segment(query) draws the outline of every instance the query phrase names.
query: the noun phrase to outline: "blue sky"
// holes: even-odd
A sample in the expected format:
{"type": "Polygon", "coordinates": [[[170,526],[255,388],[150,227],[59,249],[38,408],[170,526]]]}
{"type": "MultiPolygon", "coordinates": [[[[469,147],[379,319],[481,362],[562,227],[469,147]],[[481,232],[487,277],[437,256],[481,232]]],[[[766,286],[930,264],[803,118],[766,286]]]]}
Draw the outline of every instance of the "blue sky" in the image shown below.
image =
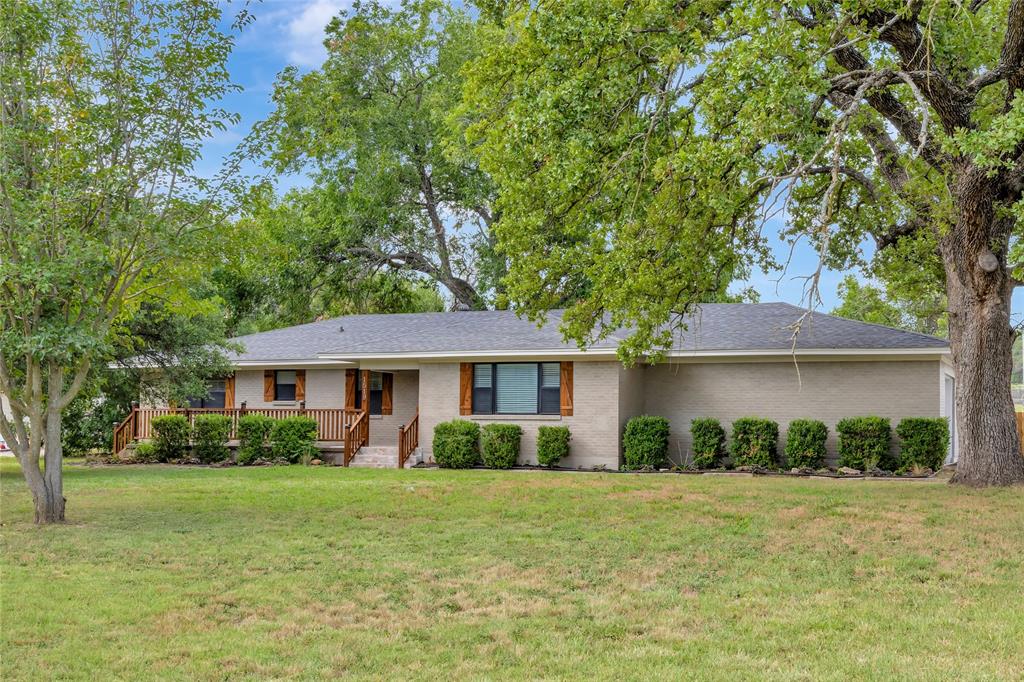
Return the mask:
{"type": "MultiPolygon", "coordinates": [[[[289,64],[305,70],[316,68],[324,59],[323,28],[330,19],[351,4],[350,0],[265,0],[250,7],[255,19],[236,38],[236,47],[228,63],[233,80],[244,89],[224,101],[225,108],[240,113],[242,121],[233,128],[215,136],[205,145],[200,172],[212,175],[220,166],[222,159],[231,152],[253,124],[268,114],[271,109],[270,96],[275,76],[289,64]]],[[[786,273],[755,272],[742,286],[751,286],[759,292],[762,301],[784,301],[804,305],[804,276],[812,274],[818,265],[814,248],[805,243],[797,245],[789,259],[790,246],[777,239],[772,239],[778,262],[790,262],[786,273]]],[[[837,303],[836,287],[847,273],[825,271],[821,277],[820,290],[823,301],[821,310],[830,311],[837,303]]],[[[304,184],[304,177],[278,178],[278,188],[283,190],[304,184]]],[[[1024,320],[1024,300],[1019,293],[1014,300],[1014,321],[1024,320]]],[[[231,17],[241,4],[237,1],[226,6],[224,30],[229,33],[231,17]]],[[[765,226],[765,233],[774,236],[779,232],[781,218],[776,218],[765,226]]]]}

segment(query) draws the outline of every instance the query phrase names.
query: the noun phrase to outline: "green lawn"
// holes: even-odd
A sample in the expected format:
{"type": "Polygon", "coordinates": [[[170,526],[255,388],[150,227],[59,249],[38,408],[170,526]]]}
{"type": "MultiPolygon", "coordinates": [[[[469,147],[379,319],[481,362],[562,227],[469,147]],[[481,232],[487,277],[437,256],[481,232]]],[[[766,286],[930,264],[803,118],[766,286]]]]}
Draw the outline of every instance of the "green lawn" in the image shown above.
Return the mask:
{"type": "Polygon", "coordinates": [[[833,481],[763,478],[550,473],[351,470],[301,467],[233,469],[68,466],[68,525],[33,528],[29,496],[12,460],[2,467],[2,621],[0,679],[72,679],[405,678],[850,679],[1018,679],[1024,669],[1024,503],[1021,490],[970,491],[933,483],[833,481]]]}

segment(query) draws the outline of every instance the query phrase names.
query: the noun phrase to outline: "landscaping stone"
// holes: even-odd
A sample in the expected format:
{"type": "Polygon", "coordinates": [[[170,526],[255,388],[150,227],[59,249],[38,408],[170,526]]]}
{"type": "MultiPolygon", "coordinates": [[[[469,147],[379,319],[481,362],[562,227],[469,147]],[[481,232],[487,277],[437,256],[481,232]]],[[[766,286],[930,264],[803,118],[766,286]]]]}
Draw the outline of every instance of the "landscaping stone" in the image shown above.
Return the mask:
{"type": "Polygon", "coordinates": [[[845,466],[838,469],[838,473],[842,475],[852,476],[861,475],[862,473],[860,470],[845,466]]]}

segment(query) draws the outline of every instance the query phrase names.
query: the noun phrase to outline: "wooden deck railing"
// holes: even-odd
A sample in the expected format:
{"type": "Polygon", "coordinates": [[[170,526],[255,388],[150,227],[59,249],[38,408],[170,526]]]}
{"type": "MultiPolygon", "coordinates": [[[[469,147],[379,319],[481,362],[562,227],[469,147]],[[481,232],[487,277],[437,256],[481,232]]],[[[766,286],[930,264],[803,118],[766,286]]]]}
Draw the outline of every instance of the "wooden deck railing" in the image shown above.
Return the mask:
{"type": "Polygon", "coordinates": [[[236,439],[238,421],[243,415],[258,414],[278,419],[298,415],[306,416],[317,421],[317,437],[319,441],[341,442],[346,440],[349,428],[364,413],[359,410],[335,408],[242,408],[230,409],[208,408],[134,408],[125,420],[115,427],[113,441],[113,451],[118,454],[133,441],[151,438],[153,419],[164,415],[179,414],[186,416],[191,427],[194,423],[195,417],[204,414],[219,414],[232,418],[230,439],[236,439]]]}
{"type": "Polygon", "coordinates": [[[353,422],[345,429],[343,459],[343,466],[347,467],[355,456],[359,449],[368,443],[369,435],[369,420],[367,412],[360,411],[353,422]]]}
{"type": "Polygon", "coordinates": [[[416,414],[413,418],[407,425],[399,427],[398,440],[398,469],[404,468],[408,459],[418,446],[419,415],[417,410],[416,414]]]}
{"type": "Polygon", "coordinates": [[[116,425],[114,430],[112,447],[114,453],[120,453],[132,442],[136,439],[135,433],[136,429],[137,414],[137,410],[133,409],[125,419],[120,424],[116,425]]]}

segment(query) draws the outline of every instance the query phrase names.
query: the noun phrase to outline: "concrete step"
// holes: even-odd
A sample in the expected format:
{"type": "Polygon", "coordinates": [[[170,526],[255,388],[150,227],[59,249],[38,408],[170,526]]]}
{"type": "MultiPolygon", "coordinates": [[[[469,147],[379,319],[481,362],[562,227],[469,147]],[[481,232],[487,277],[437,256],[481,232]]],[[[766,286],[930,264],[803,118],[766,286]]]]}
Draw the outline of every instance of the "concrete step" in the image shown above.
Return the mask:
{"type": "MultiPolygon", "coordinates": [[[[357,453],[350,463],[349,467],[370,468],[397,468],[398,450],[396,446],[364,446],[357,453]]],[[[406,464],[406,468],[412,467],[416,460],[415,456],[409,458],[406,464]]]]}
{"type": "Polygon", "coordinates": [[[350,463],[349,467],[366,468],[397,468],[397,447],[377,446],[363,446],[356,454],[350,463]]]}

